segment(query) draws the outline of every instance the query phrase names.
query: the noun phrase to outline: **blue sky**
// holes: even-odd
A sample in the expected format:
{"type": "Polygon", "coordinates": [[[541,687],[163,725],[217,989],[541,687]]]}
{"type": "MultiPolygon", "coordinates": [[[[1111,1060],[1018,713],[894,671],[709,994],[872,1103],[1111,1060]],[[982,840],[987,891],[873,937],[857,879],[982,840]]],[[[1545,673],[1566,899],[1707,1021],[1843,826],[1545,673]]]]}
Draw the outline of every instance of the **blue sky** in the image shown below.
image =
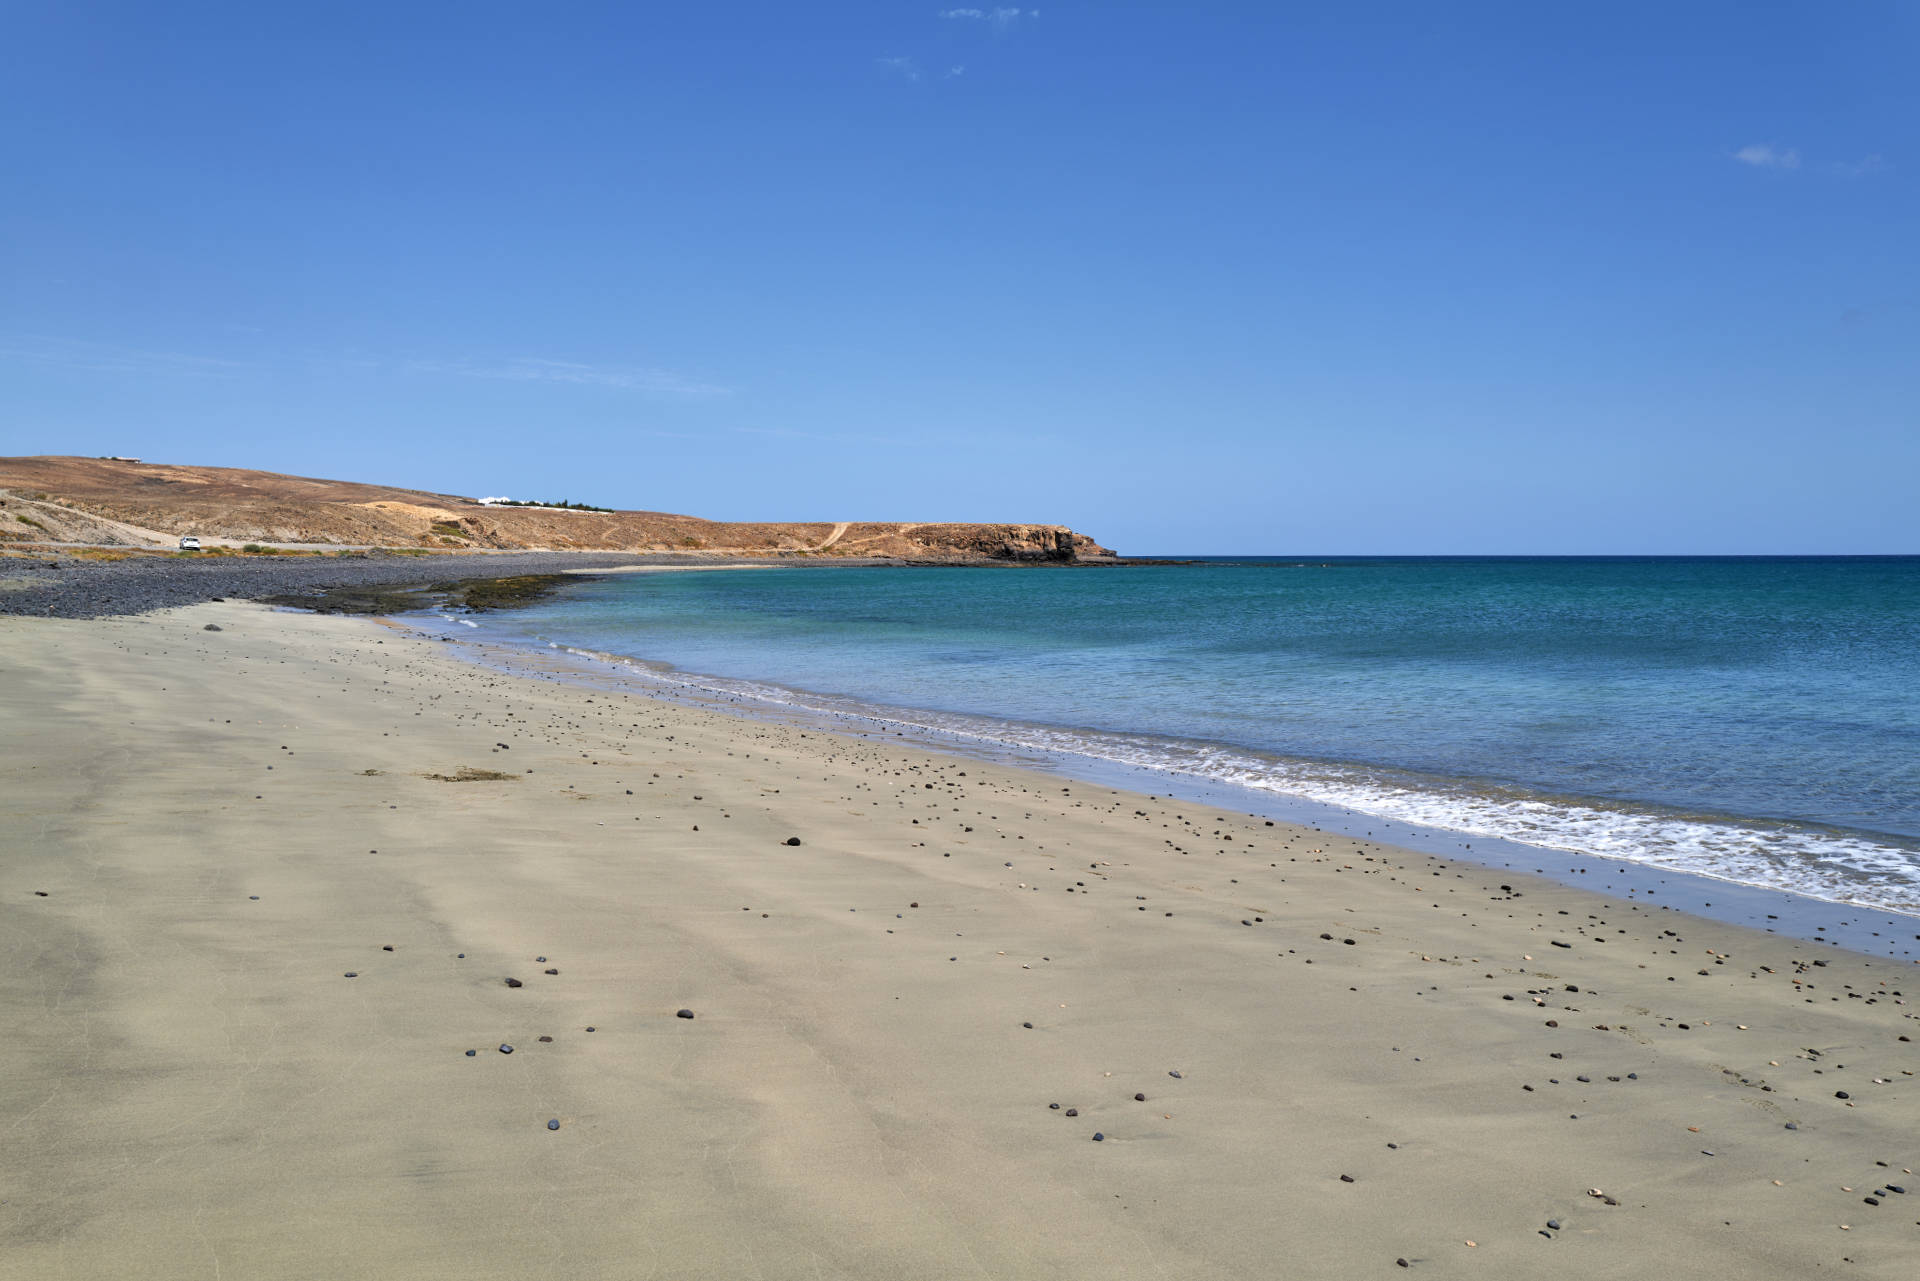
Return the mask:
{"type": "Polygon", "coordinates": [[[996,519],[1067,522],[1129,552],[1920,552],[1920,91],[1920,6],[1895,3],[1042,3],[1039,8],[908,3],[86,4],[63,0],[0,11],[0,453],[101,453],[756,519],[996,519]]]}

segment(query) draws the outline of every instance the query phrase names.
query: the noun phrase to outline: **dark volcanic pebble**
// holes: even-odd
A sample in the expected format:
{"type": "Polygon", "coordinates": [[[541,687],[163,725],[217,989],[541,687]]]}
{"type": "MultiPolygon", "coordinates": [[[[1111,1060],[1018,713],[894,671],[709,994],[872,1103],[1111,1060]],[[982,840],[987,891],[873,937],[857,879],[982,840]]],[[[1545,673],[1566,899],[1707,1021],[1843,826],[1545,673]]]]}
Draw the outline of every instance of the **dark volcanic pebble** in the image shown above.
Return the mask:
{"type": "Polygon", "coordinates": [[[477,1051],[473,1049],[469,1049],[465,1052],[465,1056],[470,1057],[474,1057],[477,1055],[477,1051]]]}
{"type": "Polygon", "coordinates": [[[1059,1110],[1062,1106],[1056,1102],[1048,1105],[1050,1110],[1059,1110]]]}
{"type": "Polygon", "coordinates": [[[512,1054],[515,1048],[510,1044],[503,1043],[497,1048],[501,1054],[512,1054]]]}
{"type": "Polygon", "coordinates": [[[802,844],[799,837],[790,837],[785,840],[784,844],[788,846],[796,847],[802,844]]]}
{"type": "Polygon", "coordinates": [[[516,978],[505,978],[505,985],[510,988],[519,988],[523,986],[522,982],[516,978]]]}
{"type": "Polygon", "coordinates": [[[1351,1183],[1356,1182],[1352,1175],[1343,1174],[1339,1176],[1340,1181],[1347,1183],[1351,1183]]]}
{"type": "Polygon", "coordinates": [[[1065,1111],[1064,1115],[1068,1117],[1077,1117],[1079,1114],[1077,1109],[1070,1108],[1065,1111]]]}
{"type": "Polygon", "coordinates": [[[1106,1139],[1102,1132],[1095,1132],[1092,1137],[1092,1142],[1102,1142],[1106,1139]]]}
{"type": "Polygon", "coordinates": [[[1834,1095],[1835,1099],[1845,1100],[1850,1098],[1850,1094],[1845,1091],[1836,1091],[1834,1095]]]}
{"type": "Polygon", "coordinates": [[[1135,1101],[1139,1101],[1143,1102],[1146,1101],[1146,1096],[1142,1093],[1137,1093],[1133,1096],[1135,1101]]]}
{"type": "Polygon", "coordinates": [[[556,976],[560,973],[557,968],[549,968],[544,971],[545,975],[556,976]]]}
{"type": "Polygon", "coordinates": [[[694,1013],[691,1009],[683,1008],[676,1011],[676,1017],[683,1019],[692,1019],[696,1017],[694,1013]]]}
{"type": "Polygon", "coordinates": [[[555,1119],[550,1119],[547,1123],[547,1128],[551,1131],[557,1131],[560,1127],[559,1119],[555,1119]]]}
{"type": "Polygon", "coordinates": [[[133,557],[117,562],[28,563],[8,571],[27,581],[21,589],[0,593],[0,614],[86,618],[139,614],[224,598],[311,597],[317,608],[339,610],[341,605],[320,598],[324,588],[396,588],[449,579],[533,575],[661,561],[657,558],[615,553],[492,553],[435,556],[428,572],[414,558],[374,552],[320,557],[266,557],[256,560],[222,557],[199,561],[169,557],[133,557]]]}
{"type": "Polygon", "coordinates": [[[358,972],[346,972],[343,976],[349,979],[358,977],[358,972]]]}
{"type": "Polygon", "coordinates": [[[537,1038],[540,1043],[550,1043],[554,1040],[550,1035],[543,1035],[537,1038]]]}
{"type": "Polygon", "coordinates": [[[210,623],[203,626],[203,630],[208,631],[218,632],[224,629],[215,624],[210,623]]]}

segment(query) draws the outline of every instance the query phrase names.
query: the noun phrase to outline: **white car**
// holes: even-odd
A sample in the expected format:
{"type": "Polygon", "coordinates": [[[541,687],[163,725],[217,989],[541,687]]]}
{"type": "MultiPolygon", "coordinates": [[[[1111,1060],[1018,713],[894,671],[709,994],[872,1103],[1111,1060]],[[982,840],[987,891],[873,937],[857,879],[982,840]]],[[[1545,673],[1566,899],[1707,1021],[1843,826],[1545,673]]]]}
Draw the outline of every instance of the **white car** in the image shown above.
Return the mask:
{"type": "Polygon", "coordinates": [[[200,539],[193,536],[184,536],[179,539],[179,549],[185,551],[197,551],[202,549],[200,539]]]}

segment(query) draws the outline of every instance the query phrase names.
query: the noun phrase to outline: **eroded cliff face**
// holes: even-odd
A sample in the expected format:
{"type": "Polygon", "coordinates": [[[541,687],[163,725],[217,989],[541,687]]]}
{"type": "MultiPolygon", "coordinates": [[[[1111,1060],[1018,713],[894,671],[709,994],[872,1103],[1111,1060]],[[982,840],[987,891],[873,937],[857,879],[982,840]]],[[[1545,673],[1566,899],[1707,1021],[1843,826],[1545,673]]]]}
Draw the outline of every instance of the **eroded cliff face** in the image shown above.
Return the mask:
{"type": "Polygon", "coordinates": [[[912,540],[930,555],[940,551],[959,558],[1044,563],[1066,563],[1114,559],[1115,553],[1064,526],[1015,524],[970,525],[944,524],[919,526],[901,537],[912,540]]]}
{"type": "MultiPolygon", "coordinates": [[[[878,522],[718,522],[669,513],[636,511],[601,513],[489,506],[453,495],[242,470],[57,457],[0,459],[0,489],[62,518],[41,523],[60,532],[19,541],[63,540],[163,546],[186,534],[227,542],[460,549],[700,552],[722,555],[787,555],[824,558],[885,557],[931,562],[1094,563],[1115,558],[1113,553],[1086,536],[1059,525],[878,522]]],[[[21,534],[39,535],[38,527],[15,521],[21,534]]]]}

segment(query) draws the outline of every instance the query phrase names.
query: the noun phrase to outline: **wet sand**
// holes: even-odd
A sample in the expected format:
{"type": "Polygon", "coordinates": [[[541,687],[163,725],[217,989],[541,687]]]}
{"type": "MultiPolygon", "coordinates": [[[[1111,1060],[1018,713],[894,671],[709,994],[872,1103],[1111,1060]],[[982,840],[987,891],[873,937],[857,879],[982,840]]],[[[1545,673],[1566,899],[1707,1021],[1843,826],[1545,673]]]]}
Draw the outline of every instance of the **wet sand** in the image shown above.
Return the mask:
{"type": "Polygon", "coordinates": [[[236,601],[114,620],[0,619],[0,932],[10,980],[0,992],[0,1277],[1211,1277],[1392,1275],[1640,1277],[1698,1269],[1745,1277],[1909,1277],[1920,1254],[1920,1115],[1911,964],[1762,933],[1390,846],[970,760],[467,665],[435,643],[358,620],[284,614],[236,601]]]}

